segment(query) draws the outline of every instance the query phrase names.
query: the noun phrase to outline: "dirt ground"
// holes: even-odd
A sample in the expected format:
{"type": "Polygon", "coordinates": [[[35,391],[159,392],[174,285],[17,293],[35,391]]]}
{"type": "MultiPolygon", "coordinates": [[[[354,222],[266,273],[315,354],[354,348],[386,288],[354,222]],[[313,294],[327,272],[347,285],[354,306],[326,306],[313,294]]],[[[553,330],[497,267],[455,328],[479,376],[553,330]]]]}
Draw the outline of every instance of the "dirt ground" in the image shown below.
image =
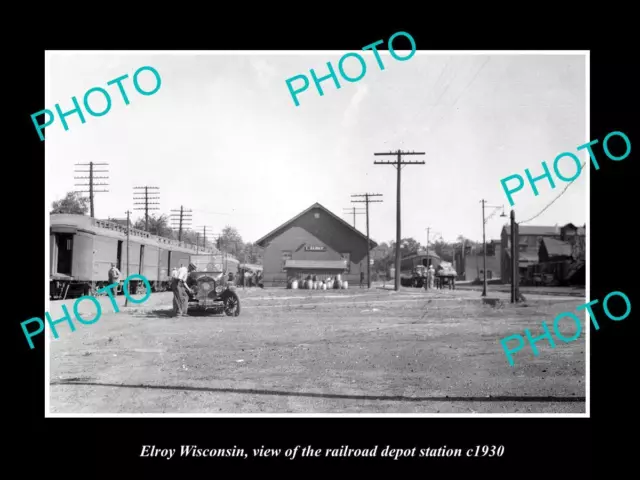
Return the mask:
{"type": "MultiPolygon", "coordinates": [[[[528,345],[514,356],[515,366],[509,366],[499,340],[530,328],[533,336],[542,335],[541,322],[545,319],[550,327],[557,313],[573,310],[584,301],[575,298],[528,295],[525,305],[509,305],[507,294],[492,292],[489,297],[502,299],[496,306],[483,304],[477,291],[448,291],[426,292],[408,288],[397,291],[353,288],[345,291],[321,291],[270,289],[237,289],[242,302],[240,317],[212,316],[170,317],[171,295],[166,293],[155,294],[141,306],[121,307],[121,313],[105,313],[95,325],[78,325],[75,333],[61,326],[59,340],[51,340],[51,413],[485,413],[585,413],[585,324],[578,340],[567,344],[557,340],[555,349],[545,340],[538,343],[540,354],[536,358],[528,345]]],[[[565,319],[559,329],[569,338],[575,331],[575,326],[565,319]]]]}

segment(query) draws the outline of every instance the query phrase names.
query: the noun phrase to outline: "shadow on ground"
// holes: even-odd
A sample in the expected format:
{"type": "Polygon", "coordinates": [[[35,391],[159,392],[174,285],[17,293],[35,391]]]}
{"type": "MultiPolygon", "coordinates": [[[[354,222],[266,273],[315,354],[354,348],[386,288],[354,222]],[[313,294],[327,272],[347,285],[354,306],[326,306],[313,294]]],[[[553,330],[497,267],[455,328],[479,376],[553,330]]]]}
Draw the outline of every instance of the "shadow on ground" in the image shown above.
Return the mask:
{"type": "Polygon", "coordinates": [[[399,395],[392,396],[378,395],[359,395],[280,391],[274,390],[219,388],[184,386],[129,384],[116,384],[80,381],[87,378],[81,378],[55,382],[51,382],[51,385],[72,385],[97,386],[123,388],[155,389],[223,393],[302,397],[360,400],[397,401],[423,402],[427,401],[444,402],[502,402],[506,401],[519,402],[570,402],[574,403],[585,402],[585,397],[571,396],[486,396],[479,397],[467,396],[437,396],[415,397],[399,395]]]}
{"type": "MultiPolygon", "coordinates": [[[[137,317],[150,318],[156,318],[160,317],[165,318],[179,318],[174,315],[173,309],[155,309],[148,311],[135,313],[133,316],[137,317]]],[[[211,312],[199,311],[190,311],[188,315],[190,317],[220,317],[225,316],[224,313],[219,314],[211,312]]]]}

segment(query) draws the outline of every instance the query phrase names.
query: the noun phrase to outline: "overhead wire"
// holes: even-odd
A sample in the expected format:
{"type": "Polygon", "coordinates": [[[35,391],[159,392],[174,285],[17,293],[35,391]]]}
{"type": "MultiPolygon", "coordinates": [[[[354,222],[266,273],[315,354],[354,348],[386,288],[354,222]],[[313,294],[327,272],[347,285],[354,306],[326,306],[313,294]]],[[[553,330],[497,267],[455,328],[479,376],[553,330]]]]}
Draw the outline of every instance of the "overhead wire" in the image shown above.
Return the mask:
{"type": "MultiPolygon", "coordinates": [[[[533,220],[539,216],[545,211],[556,201],[560,198],[575,181],[579,176],[567,184],[565,188],[561,191],[559,195],[558,195],[537,214],[530,218],[526,220],[521,222],[517,222],[518,224],[522,224],[527,223],[533,220]]],[[[587,165],[585,161],[581,166],[581,172],[585,165],[587,165]]]]}
{"type": "MultiPolygon", "coordinates": [[[[489,55],[483,63],[478,69],[467,85],[465,86],[451,106],[449,108],[453,109],[457,103],[466,91],[472,85],[488,62],[489,62],[491,58],[489,55]]],[[[441,125],[440,121],[446,116],[446,112],[440,119],[438,123],[435,126],[436,129],[438,125],[441,125]]],[[[429,125],[430,130],[432,125],[429,125]]]]}

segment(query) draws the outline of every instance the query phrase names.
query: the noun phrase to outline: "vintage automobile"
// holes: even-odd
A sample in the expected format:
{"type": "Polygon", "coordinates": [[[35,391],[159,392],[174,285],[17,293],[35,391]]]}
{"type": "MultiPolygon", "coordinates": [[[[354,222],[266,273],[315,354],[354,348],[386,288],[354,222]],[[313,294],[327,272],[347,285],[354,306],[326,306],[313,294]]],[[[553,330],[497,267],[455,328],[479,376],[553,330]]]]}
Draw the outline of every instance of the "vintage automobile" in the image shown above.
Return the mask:
{"type": "Polygon", "coordinates": [[[455,280],[457,276],[457,273],[452,264],[448,262],[443,261],[436,269],[435,275],[437,288],[442,288],[446,285],[451,289],[453,288],[455,291],[455,280]]]}
{"type": "Polygon", "coordinates": [[[427,280],[427,273],[428,267],[421,265],[417,265],[412,271],[412,276],[411,283],[412,287],[417,288],[423,288],[427,280]]]}
{"type": "Polygon", "coordinates": [[[212,255],[191,255],[191,261],[197,268],[188,275],[187,284],[193,293],[187,292],[189,297],[188,308],[188,313],[196,312],[206,312],[223,313],[229,316],[240,316],[240,302],[235,290],[234,282],[229,282],[221,264],[216,263],[212,255]]]}

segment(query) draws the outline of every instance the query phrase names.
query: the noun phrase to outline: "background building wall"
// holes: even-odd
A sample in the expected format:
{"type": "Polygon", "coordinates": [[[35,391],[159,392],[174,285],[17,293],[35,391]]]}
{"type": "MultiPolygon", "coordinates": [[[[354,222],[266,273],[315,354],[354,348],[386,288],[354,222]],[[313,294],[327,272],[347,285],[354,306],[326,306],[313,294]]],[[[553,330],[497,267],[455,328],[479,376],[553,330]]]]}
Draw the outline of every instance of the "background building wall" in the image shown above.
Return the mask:
{"type": "Polygon", "coordinates": [[[364,272],[366,281],[366,262],[367,244],[366,239],[359,236],[353,230],[339,222],[321,209],[314,208],[296,220],[278,235],[271,239],[265,247],[263,259],[263,280],[264,286],[286,286],[287,276],[283,269],[285,259],[302,260],[339,260],[343,258],[342,254],[349,254],[349,273],[342,275],[350,284],[359,283],[361,266],[364,272]],[[305,245],[326,247],[326,251],[308,251],[304,250],[305,245]]]}

